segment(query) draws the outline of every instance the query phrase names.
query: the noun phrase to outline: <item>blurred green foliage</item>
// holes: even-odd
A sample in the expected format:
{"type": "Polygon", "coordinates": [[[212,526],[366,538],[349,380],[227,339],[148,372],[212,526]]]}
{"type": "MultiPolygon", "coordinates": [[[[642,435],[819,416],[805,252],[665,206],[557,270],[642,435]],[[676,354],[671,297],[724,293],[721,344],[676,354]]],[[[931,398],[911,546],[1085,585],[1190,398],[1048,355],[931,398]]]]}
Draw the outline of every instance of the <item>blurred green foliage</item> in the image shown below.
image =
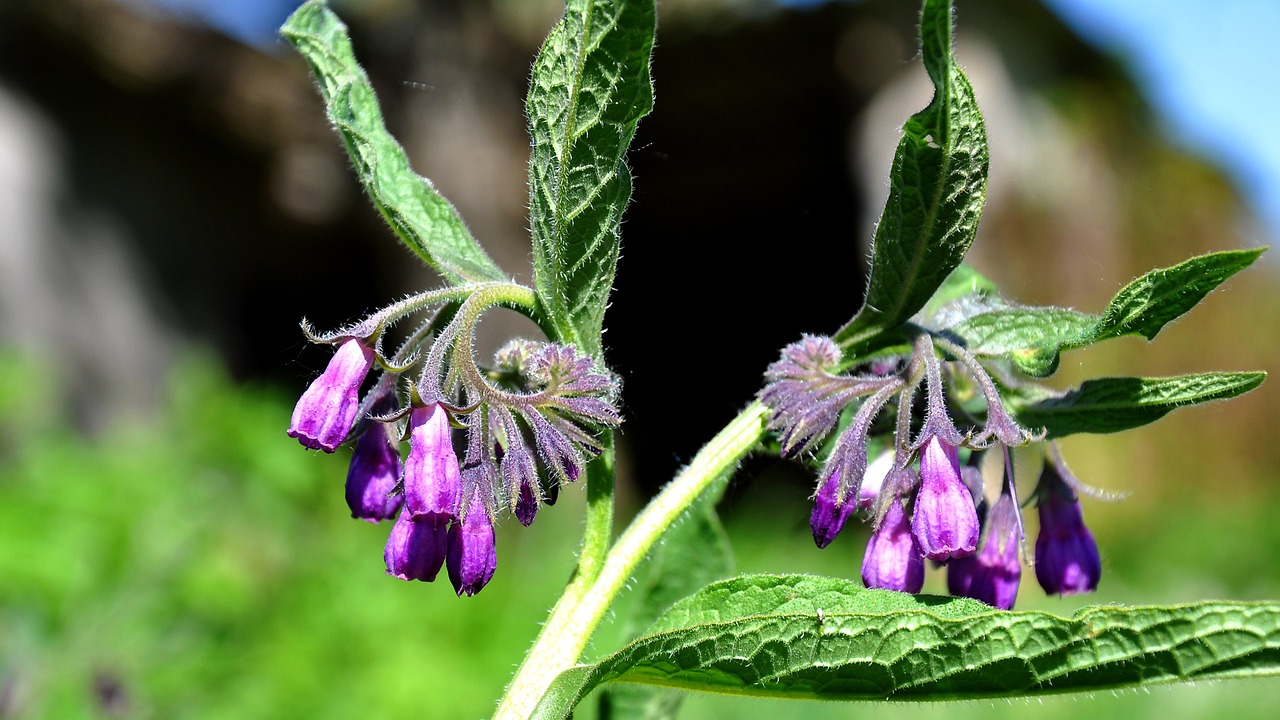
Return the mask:
{"type": "Polygon", "coordinates": [[[384,576],[381,551],[389,525],[377,527],[350,519],[343,498],[346,452],[331,457],[304,450],[284,435],[293,399],[263,388],[232,386],[211,361],[184,362],[169,381],[166,406],[154,422],[114,430],[88,441],[41,413],[41,389],[50,383],[36,363],[8,354],[0,365],[0,717],[65,719],[111,716],[177,718],[238,718],[467,717],[487,714],[570,569],[581,511],[548,512],[535,533],[500,532],[498,590],[464,602],[447,585],[405,584],[384,576]],[[534,538],[540,547],[518,545],[534,538]]]}
{"type": "MultiPolygon", "coordinates": [[[[499,530],[499,570],[492,585],[474,599],[458,600],[445,582],[431,585],[393,581],[383,574],[381,551],[388,528],[350,520],[341,494],[347,455],[307,452],[283,435],[293,398],[271,388],[233,385],[208,358],[188,359],[168,378],[165,404],[156,417],[85,440],[43,402],[56,379],[31,358],[0,352],[0,718],[328,718],[383,717],[461,718],[486,716],[567,577],[581,526],[581,493],[572,488],[527,531],[508,521],[499,530]]],[[[1102,592],[1094,598],[1043,598],[1029,576],[1019,605],[1068,614],[1087,602],[1172,602],[1217,597],[1249,600],[1280,595],[1272,551],[1280,545],[1274,493],[1262,488],[1248,494],[1219,493],[1222,502],[1183,504],[1157,512],[1138,501],[1088,506],[1104,557],[1102,592]]],[[[1265,717],[1280,681],[1268,680],[1028,701],[862,707],[833,704],[764,702],[709,696],[690,697],[683,717],[844,717],[865,713],[919,717],[1060,717],[1085,711],[1114,717],[1265,717]]],[[[732,493],[725,515],[742,572],[814,572],[856,578],[866,530],[852,527],[824,552],[814,549],[807,529],[809,486],[764,479],[732,493]]],[[[592,653],[609,652],[618,628],[605,627],[592,653]]],[[[932,573],[925,591],[941,590],[941,573],[932,573]]]]}

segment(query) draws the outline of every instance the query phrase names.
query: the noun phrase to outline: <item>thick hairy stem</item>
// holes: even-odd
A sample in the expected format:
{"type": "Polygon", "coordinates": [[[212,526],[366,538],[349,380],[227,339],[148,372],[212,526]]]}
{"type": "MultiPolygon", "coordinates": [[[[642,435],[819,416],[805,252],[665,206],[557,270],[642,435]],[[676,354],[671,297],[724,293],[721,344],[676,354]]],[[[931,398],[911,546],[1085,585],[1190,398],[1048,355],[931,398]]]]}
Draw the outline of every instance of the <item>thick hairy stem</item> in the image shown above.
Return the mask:
{"type": "Polygon", "coordinates": [[[639,513],[609,552],[597,577],[591,578],[579,571],[570,583],[521,666],[498,707],[495,718],[509,720],[528,718],[556,677],[577,662],[592,634],[618,594],[659,538],[702,494],[714,480],[735,467],[764,437],[768,409],[758,402],[748,407],[701,450],[686,469],[680,473],[639,513]]]}

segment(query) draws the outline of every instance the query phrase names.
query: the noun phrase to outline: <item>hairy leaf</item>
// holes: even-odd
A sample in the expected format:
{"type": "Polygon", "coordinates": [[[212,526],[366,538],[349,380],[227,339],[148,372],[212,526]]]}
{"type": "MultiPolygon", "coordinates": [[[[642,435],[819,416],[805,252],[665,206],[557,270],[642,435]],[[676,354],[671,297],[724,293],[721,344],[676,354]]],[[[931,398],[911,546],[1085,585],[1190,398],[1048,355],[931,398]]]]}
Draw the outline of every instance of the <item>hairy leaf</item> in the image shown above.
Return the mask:
{"type": "Polygon", "coordinates": [[[599,3],[588,0],[567,0],[565,15],[548,36],[534,65],[526,106],[532,142],[530,165],[530,209],[534,243],[535,285],[553,332],[591,355],[600,355],[603,317],[612,287],[620,243],[619,225],[633,186],[624,158],[640,119],[652,109],[653,96],[649,67],[655,28],[655,8],[652,0],[599,3]]]}
{"type": "Polygon", "coordinates": [[[311,0],[297,9],[281,28],[281,33],[309,63],[326,106],[328,117],[342,138],[350,158],[369,197],[401,240],[427,263],[453,284],[506,279],[503,273],[472,236],[452,204],[437,192],[430,181],[411,170],[405,151],[385,127],[377,99],[367,77],[354,55],[345,24],[319,0],[311,0]]]}
{"type": "Polygon", "coordinates": [[[953,270],[957,269],[973,240],[985,198],[988,152],[984,125],[970,83],[956,64],[951,47],[952,13],[950,0],[925,0],[920,27],[924,65],[936,89],[932,104],[906,121],[890,173],[890,192],[873,240],[871,266],[866,297],[859,313],[834,336],[843,347],[850,348],[865,342],[879,332],[898,325],[919,311],[953,270]]]}
{"type": "Polygon", "coordinates": [[[1041,391],[1030,394],[1014,394],[1006,398],[1018,420],[1026,427],[1044,429],[1050,439],[1081,432],[1100,433],[1118,432],[1154,422],[1176,408],[1229,398],[1244,394],[1260,385],[1266,377],[1266,372],[1213,372],[1207,373],[1158,378],[1120,377],[1088,380],[1075,389],[1061,394],[1041,391]]]}
{"type": "Polygon", "coordinates": [[[1004,307],[967,317],[945,329],[961,340],[976,355],[1008,358],[1022,371],[1037,377],[1045,377],[1056,371],[1060,352],[1089,345],[1119,336],[1136,334],[1152,340],[1167,323],[1190,310],[1227,279],[1252,264],[1265,248],[1219,252],[1198,256],[1172,267],[1154,270],[1134,280],[1118,292],[1102,315],[1085,314],[1072,310],[1048,307],[1004,307]]]}
{"type": "Polygon", "coordinates": [[[1164,607],[1090,607],[1067,619],[1040,612],[1001,612],[976,601],[868,590],[848,580],[808,576],[750,575],[711,585],[673,607],[646,635],[596,665],[575,667],[559,677],[535,717],[563,718],[580,696],[605,682],[620,681],[742,695],[833,700],[939,700],[1073,692],[1195,680],[1280,674],[1280,604],[1213,602],[1164,607]]]}

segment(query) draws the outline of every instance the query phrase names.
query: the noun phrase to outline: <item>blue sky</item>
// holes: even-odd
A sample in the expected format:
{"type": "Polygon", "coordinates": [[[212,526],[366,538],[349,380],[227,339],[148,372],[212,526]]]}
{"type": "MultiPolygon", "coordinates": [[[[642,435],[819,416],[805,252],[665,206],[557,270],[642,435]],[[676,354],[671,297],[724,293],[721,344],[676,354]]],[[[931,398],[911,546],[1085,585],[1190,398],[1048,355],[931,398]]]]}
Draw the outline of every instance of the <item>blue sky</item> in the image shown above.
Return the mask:
{"type": "Polygon", "coordinates": [[[1174,141],[1223,165],[1264,220],[1265,236],[1245,239],[1270,244],[1280,239],[1280,44],[1273,35],[1280,26],[1280,0],[1046,0],[1067,22],[1099,48],[1128,59],[1146,98],[1158,109],[1165,123],[1164,129],[1174,141]]]}

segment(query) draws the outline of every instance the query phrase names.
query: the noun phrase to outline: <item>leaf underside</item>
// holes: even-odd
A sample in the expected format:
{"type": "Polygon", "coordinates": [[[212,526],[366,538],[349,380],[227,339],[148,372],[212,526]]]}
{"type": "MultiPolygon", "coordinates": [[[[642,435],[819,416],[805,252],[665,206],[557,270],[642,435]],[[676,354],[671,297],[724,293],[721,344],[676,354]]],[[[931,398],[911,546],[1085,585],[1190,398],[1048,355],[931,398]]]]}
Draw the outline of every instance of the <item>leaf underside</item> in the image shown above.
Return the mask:
{"type": "Polygon", "coordinates": [[[1067,619],[1040,612],[1001,612],[976,601],[870,590],[848,580],[798,575],[747,575],[711,585],[675,606],[644,636],[596,665],[575,667],[560,676],[535,717],[563,717],[581,696],[605,682],[630,682],[730,694],[802,699],[930,701],[1077,692],[1138,685],[1280,674],[1280,603],[1209,602],[1167,607],[1090,607],[1067,619]]]}

